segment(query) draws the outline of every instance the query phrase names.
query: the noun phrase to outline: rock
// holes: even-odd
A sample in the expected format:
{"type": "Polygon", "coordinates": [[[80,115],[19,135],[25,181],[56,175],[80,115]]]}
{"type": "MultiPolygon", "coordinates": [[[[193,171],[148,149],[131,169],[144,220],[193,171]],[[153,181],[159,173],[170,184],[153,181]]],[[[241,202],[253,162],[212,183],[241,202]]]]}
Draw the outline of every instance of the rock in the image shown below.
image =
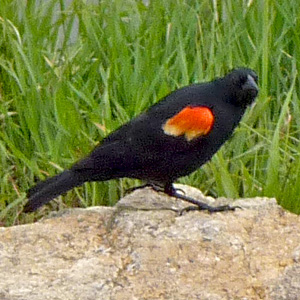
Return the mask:
{"type": "MultiPolygon", "coordinates": [[[[300,291],[300,217],[285,211],[277,205],[275,199],[261,198],[236,200],[235,205],[243,207],[233,212],[213,213],[194,211],[180,215],[175,211],[184,207],[188,204],[155,192],[150,189],[137,190],[124,198],[114,207],[97,207],[86,209],[73,209],[36,223],[0,229],[0,300],[32,300],[49,299],[76,300],[167,299],[179,300],[194,299],[214,300],[223,299],[299,299],[300,291]]],[[[196,189],[180,186],[185,192],[213,205],[224,204],[228,199],[218,199],[206,198],[196,189]]]]}

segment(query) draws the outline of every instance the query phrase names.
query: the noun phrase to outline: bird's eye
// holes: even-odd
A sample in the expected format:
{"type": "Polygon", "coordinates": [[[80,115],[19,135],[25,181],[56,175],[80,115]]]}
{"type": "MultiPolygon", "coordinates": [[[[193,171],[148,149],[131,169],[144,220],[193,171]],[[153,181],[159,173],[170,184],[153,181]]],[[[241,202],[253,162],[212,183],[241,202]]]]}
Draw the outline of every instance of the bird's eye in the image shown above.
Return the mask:
{"type": "Polygon", "coordinates": [[[247,76],[241,76],[240,79],[240,85],[241,87],[247,82],[248,78],[247,76]]]}

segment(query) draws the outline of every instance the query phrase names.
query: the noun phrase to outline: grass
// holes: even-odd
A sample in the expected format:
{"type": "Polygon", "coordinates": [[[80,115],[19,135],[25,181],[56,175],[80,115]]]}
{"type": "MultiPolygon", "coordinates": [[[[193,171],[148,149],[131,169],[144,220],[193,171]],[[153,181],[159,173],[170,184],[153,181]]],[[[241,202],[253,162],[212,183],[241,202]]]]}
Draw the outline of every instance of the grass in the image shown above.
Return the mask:
{"type": "MultiPolygon", "coordinates": [[[[21,210],[26,198],[26,191],[35,181],[57,173],[85,155],[105,136],[176,88],[192,83],[207,80],[223,75],[230,69],[237,66],[247,66],[256,70],[260,78],[260,95],[255,106],[250,108],[234,136],[206,166],[180,181],[197,187],[213,196],[239,197],[274,196],[283,207],[296,213],[300,213],[300,159],[299,155],[300,121],[299,79],[300,43],[298,32],[300,17],[297,1],[269,1],[151,0],[146,4],[137,0],[103,0],[90,5],[81,0],[75,0],[68,7],[63,0],[33,1],[2,0],[0,8],[0,177],[0,219],[4,226],[32,221],[47,213],[47,208],[28,216],[22,214],[21,210]],[[73,35],[78,21],[78,34],[73,35]]],[[[60,201],[51,205],[68,206],[112,205],[123,195],[124,189],[138,182],[127,179],[88,184],[63,196],[64,204],[60,201]]]]}

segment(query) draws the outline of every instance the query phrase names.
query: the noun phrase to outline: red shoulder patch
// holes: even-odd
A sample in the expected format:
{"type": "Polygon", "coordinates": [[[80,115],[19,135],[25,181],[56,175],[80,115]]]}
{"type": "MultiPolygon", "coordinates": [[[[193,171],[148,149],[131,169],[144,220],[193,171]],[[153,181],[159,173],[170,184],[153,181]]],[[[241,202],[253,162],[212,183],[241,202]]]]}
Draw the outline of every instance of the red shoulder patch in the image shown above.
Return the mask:
{"type": "Polygon", "coordinates": [[[214,122],[214,116],[211,110],[207,107],[195,107],[187,106],[178,113],[171,118],[170,117],[162,127],[165,134],[174,136],[178,136],[185,135],[185,138],[189,141],[200,136],[208,134],[211,130],[213,126],[214,122]]]}

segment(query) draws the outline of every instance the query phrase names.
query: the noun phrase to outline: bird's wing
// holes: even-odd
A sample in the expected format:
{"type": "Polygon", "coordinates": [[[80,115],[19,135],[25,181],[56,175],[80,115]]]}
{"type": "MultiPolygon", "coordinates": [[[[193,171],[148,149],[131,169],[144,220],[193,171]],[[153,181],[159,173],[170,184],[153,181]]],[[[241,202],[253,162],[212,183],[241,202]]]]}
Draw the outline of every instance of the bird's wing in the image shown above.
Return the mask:
{"type": "Polygon", "coordinates": [[[201,136],[205,136],[210,132],[213,127],[214,121],[214,116],[212,110],[207,107],[203,106],[187,106],[181,110],[181,111],[170,118],[163,124],[162,128],[165,134],[176,137],[180,136],[184,136],[187,141],[190,141],[201,136]]]}

